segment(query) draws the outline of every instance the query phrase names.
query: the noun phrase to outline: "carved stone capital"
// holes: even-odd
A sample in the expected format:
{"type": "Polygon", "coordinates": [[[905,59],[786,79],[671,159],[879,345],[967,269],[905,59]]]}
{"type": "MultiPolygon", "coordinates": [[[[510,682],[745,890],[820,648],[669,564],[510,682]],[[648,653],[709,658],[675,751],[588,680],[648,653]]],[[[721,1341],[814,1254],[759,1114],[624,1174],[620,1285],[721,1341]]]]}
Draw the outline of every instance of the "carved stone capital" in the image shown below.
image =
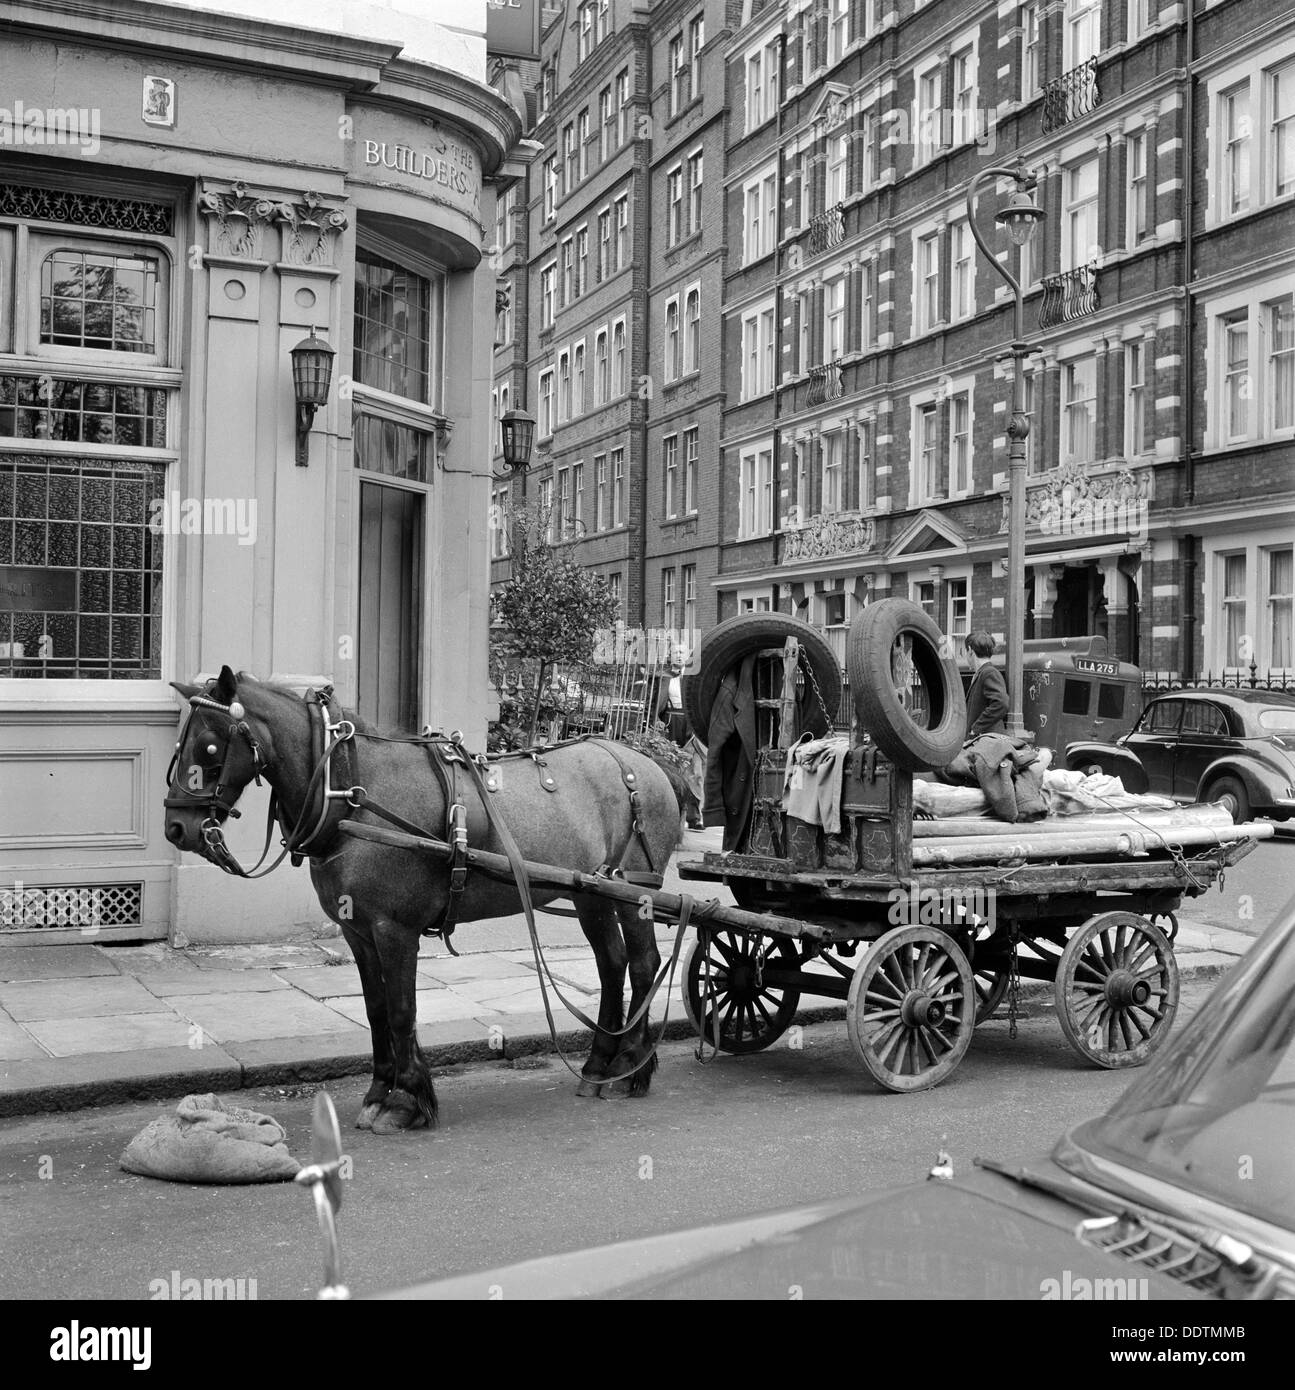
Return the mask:
{"type": "Polygon", "coordinates": [[[198,211],[211,221],[212,253],[247,259],[261,259],[266,226],[278,226],[282,235],[281,260],[292,265],[334,265],[336,243],[349,221],[342,209],[328,206],[318,194],[309,191],[288,201],[249,192],[243,182],[237,180],[226,188],[205,186],[198,197],[198,211]]]}

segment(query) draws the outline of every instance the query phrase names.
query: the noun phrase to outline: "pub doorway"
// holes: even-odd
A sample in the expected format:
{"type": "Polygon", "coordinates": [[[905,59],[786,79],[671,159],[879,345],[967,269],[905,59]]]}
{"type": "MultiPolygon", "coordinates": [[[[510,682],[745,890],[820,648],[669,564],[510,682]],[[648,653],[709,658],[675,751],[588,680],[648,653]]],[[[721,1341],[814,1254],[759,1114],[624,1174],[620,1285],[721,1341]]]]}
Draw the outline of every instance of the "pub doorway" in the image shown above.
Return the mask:
{"type": "Polygon", "coordinates": [[[357,640],[358,672],[358,713],[379,728],[416,734],[419,717],[420,639],[422,626],[423,546],[425,493],[386,483],[360,482],[359,617],[357,640]]]}

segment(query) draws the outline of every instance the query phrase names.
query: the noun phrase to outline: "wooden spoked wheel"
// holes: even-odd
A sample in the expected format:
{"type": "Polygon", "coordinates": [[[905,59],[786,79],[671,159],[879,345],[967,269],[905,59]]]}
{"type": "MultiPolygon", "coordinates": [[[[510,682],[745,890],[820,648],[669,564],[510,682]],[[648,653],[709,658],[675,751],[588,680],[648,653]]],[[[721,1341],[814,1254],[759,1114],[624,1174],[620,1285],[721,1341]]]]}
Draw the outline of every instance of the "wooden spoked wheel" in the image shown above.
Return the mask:
{"type": "Polygon", "coordinates": [[[1149,921],[1130,912],[1112,912],[1093,917],[1071,937],[1061,957],[1053,987],[1062,1030],[1073,1048],[1097,1065],[1110,1070],[1141,1065],[1151,1057],[1168,1035],[1179,1001],[1179,975],[1171,944],[1162,931],[1149,921]]]}
{"type": "Polygon", "coordinates": [[[715,1041],[715,1015],[719,1020],[718,1047],[735,1055],[758,1052],[770,1046],[792,1023],[800,1000],[800,989],[788,981],[788,974],[799,971],[800,956],[792,940],[755,936],[726,929],[711,929],[690,946],[684,964],[683,999],[687,1016],[706,1041],[715,1041]],[[710,1000],[706,1000],[706,967],[708,960],[710,1000]]]}
{"type": "Polygon", "coordinates": [[[970,1043],[976,1019],[976,993],[971,968],[963,951],[951,938],[933,927],[901,927],[883,935],[871,946],[852,978],[847,1004],[847,1028],[852,1045],[869,1074],[887,1090],[909,1093],[938,1085],[958,1066],[970,1043]]]}

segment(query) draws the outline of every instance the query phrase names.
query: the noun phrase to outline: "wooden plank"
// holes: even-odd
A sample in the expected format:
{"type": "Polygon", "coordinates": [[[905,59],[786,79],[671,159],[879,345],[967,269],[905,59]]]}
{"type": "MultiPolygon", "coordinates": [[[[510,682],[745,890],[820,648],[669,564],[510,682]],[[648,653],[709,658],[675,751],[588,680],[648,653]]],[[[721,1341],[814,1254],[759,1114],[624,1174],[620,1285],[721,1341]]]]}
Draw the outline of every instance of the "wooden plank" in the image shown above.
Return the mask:
{"type": "MultiPolygon", "coordinates": [[[[650,899],[654,914],[678,922],[683,911],[683,897],[606,877],[523,860],[522,868],[533,887],[588,892],[633,906],[640,906],[645,898],[650,899]]],[[[811,939],[827,939],[830,934],[812,923],[776,915],[752,912],[714,902],[696,902],[692,922],[702,920],[697,908],[704,907],[706,921],[744,931],[811,939]]],[[[453,853],[448,843],[429,837],[419,837],[391,828],[348,820],[340,822],[339,830],[353,837],[446,859],[453,853]]],[[[507,856],[470,848],[467,853],[468,865],[507,882],[515,882],[512,865],[507,856]]]]}
{"type": "Polygon", "coordinates": [[[1050,817],[1040,820],[1011,823],[999,820],[967,817],[944,817],[913,822],[913,835],[915,839],[979,836],[989,837],[1028,833],[1032,835],[1067,835],[1094,831],[1163,829],[1190,826],[1207,826],[1220,829],[1232,829],[1233,823],[1225,808],[1210,805],[1179,808],[1175,811],[1107,812],[1070,816],[1050,817]]]}

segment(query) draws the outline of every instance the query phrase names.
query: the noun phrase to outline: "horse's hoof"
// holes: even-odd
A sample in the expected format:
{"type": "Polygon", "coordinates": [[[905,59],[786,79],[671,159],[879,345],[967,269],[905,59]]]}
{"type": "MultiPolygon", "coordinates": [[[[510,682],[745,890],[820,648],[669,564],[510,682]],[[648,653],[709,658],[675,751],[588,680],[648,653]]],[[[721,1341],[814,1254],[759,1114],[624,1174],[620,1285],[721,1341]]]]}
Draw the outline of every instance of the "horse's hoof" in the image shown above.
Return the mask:
{"type": "Polygon", "coordinates": [[[377,1135],[386,1135],[429,1127],[429,1119],[410,1093],[402,1090],[393,1090],[381,1108],[381,1113],[374,1118],[371,1131],[377,1135]]]}
{"type": "Polygon", "coordinates": [[[403,1108],[394,1108],[386,1107],[374,1120],[371,1127],[373,1133],[380,1136],[401,1133],[428,1127],[427,1118],[415,1109],[412,1113],[403,1108]]]}
{"type": "Polygon", "coordinates": [[[362,1130],[373,1130],[375,1122],[383,1110],[382,1102],[372,1102],[362,1107],[355,1121],[355,1128],[362,1130]]]}
{"type": "Polygon", "coordinates": [[[605,1083],[596,1082],[588,1078],[582,1078],[578,1085],[576,1093],[577,1097],[586,1098],[604,1098],[605,1083]]]}

